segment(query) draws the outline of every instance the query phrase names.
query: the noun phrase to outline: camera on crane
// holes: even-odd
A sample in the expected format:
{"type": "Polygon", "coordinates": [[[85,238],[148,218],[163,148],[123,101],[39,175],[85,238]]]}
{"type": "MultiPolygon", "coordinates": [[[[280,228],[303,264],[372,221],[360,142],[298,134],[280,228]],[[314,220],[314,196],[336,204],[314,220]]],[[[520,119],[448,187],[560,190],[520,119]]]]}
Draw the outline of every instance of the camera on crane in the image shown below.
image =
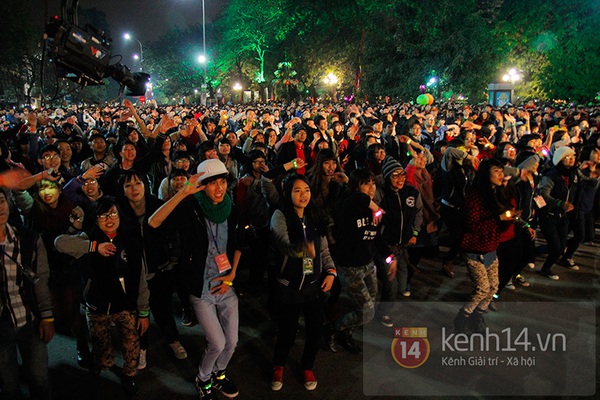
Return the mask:
{"type": "Polygon", "coordinates": [[[110,41],[103,31],[88,24],[83,28],[78,26],[77,15],[77,7],[79,0],[73,0],[69,12],[67,12],[67,0],[61,0],[61,16],[56,16],[50,19],[46,25],[45,36],[49,56],[56,66],[59,77],[69,79],[84,86],[104,84],[104,79],[110,77],[121,85],[121,91],[125,86],[128,90],[125,94],[131,96],[143,96],[146,90],[146,84],[150,78],[149,74],[141,72],[132,73],[128,67],[120,63],[110,65],[110,41]]]}

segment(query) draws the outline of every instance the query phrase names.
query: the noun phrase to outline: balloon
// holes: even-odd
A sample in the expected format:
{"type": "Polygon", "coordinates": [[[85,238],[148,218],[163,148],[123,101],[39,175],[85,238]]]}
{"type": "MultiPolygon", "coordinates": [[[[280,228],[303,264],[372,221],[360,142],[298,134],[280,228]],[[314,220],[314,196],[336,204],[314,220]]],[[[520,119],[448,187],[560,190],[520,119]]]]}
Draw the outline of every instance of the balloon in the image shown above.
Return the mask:
{"type": "Polygon", "coordinates": [[[422,84],[422,85],[419,86],[419,89],[422,94],[424,94],[426,90],[426,86],[422,84]]]}
{"type": "Polygon", "coordinates": [[[425,94],[422,94],[418,96],[416,100],[417,104],[422,105],[426,105],[429,103],[429,99],[428,98],[425,94]]]}
{"type": "Polygon", "coordinates": [[[428,98],[428,103],[426,103],[430,105],[433,104],[434,100],[434,97],[430,94],[428,93],[424,95],[428,98]]]}

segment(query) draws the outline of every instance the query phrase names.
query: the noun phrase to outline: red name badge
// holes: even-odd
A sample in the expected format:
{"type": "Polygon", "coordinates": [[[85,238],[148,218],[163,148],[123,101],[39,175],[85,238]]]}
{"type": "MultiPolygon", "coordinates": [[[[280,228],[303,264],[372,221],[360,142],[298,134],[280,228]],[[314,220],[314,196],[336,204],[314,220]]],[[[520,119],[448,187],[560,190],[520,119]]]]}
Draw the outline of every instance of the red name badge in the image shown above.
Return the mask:
{"type": "Polygon", "coordinates": [[[231,268],[227,255],[225,253],[215,256],[215,260],[219,271],[221,273],[230,270],[231,268]]]}

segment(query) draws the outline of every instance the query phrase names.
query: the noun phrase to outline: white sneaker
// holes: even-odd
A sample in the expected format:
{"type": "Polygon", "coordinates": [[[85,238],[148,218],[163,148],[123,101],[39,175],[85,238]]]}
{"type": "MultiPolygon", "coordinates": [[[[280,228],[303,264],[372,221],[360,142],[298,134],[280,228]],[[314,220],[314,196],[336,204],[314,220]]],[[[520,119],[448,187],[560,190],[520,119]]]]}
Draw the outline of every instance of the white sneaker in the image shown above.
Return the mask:
{"type": "Polygon", "coordinates": [[[186,359],[188,355],[185,349],[180,343],[179,341],[175,341],[169,345],[173,351],[176,358],[181,360],[182,359],[186,359]]]}
{"type": "Polygon", "coordinates": [[[141,370],[146,368],[147,366],[147,350],[142,350],[141,348],[140,352],[138,364],[138,370],[141,370]]]}

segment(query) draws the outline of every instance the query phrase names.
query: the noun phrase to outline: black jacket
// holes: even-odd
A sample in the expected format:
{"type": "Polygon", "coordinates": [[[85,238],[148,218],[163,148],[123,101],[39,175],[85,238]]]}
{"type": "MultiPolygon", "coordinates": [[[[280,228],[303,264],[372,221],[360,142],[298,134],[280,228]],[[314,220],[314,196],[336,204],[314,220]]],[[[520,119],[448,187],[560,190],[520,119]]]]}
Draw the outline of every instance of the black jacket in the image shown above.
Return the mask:
{"type": "MultiPolygon", "coordinates": [[[[90,252],[82,257],[82,276],[84,284],[84,296],[87,308],[93,314],[114,314],[125,310],[134,311],[147,311],[147,298],[139,300],[140,290],[140,284],[144,287],[142,291],[147,290],[145,283],[145,278],[142,278],[141,249],[141,243],[132,236],[121,231],[114,237],[112,243],[118,248],[114,255],[105,257],[96,252],[90,252]]],[[[102,243],[110,240],[104,233],[98,230],[94,230],[89,235],[89,240],[93,242],[102,243]]],[[[145,292],[141,296],[148,296],[145,292]]]]}
{"type": "Polygon", "coordinates": [[[412,186],[405,184],[403,188],[396,192],[386,186],[381,191],[383,195],[379,205],[385,212],[379,225],[378,246],[379,250],[383,251],[385,247],[380,247],[382,243],[388,246],[394,246],[400,244],[406,244],[413,237],[414,231],[419,231],[422,221],[422,202],[420,194],[418,190],[412,186]]]}
{"type": "Polygon", "coordinates": [[[180,253],[180,238],[179,231],[175,229],[169,229],[168,224],[164,224],[157,228],[153,228],[148,225],[148,219],[163,203],[163,201],[148,193],[145,194],[146,210],[142,225],[126,199],[122,201],[119,208],[121,217],[121,224],[127,227],[128,231],[134,236],[138,242],[143,243],[143,254],[147,267],[147,273],[154,273],[168,266],[172,262],[171,267],[179,259],[180,253]]]}
{"type": "Polygon", "coordinates": [[[341,267],[357,267],[366,265],[372,261],[375,253],[375,237],[377,233],[377,228],[373,223],[373,213],[369,208],[370,200],[369,196],[360,192],[355,192],[344,198],[336,207],[334,213],[334,236],[336,240],[336,247],[333,256],[336,266],[341,267]]]}
{"type": "MultiPolygon", "coordinates": [[[[191,294],[201,298],[203,289],[206,258],[208,254],[209,239],[204,215],[197,201],[194,196],[187,196],[168,217],[169,225],[179,230],[181,242],[181,256],[179,264],[187,286],[191,294]]],[[[244,242],[244,228],[239,222],[239,211],[234,205],[227,220],[228,224],[228,240],[226,252],[231,263],[235,252],[242,249],[244,242]]]]}

